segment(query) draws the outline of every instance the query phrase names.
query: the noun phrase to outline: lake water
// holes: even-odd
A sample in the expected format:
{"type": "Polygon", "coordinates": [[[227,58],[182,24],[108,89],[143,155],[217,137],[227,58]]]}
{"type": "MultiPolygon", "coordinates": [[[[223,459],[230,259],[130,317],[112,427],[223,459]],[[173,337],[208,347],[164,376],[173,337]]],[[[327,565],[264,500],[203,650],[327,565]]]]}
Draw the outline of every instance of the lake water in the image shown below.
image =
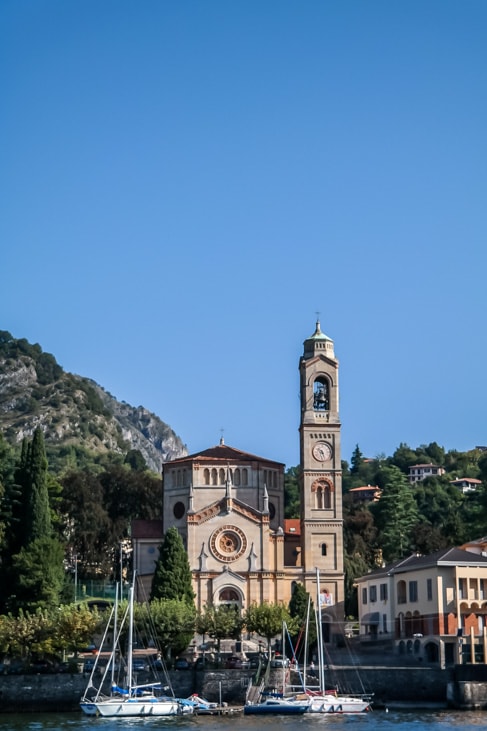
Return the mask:
{"type": "Polygon", "coordinates": [[[131,731],[142,728],[146,731],[165,729],[169,731],[258,731],[319,731],[326,725],[326,731],[420,731],[428,727],[428,731],[465,731],[475,729],[487,729],[487,711],[469,712],[442,710],[413,712],[408,710],[391,710],[387,712],[383,710],[352,716],[342,716],[314,714],[296,717],[245,717],[241,715],[216,717],[206,716],[165,719],[129,719],[115,720],[85,717],[82,713],[36,714],[0,714],[0,731],[131,731]]]}

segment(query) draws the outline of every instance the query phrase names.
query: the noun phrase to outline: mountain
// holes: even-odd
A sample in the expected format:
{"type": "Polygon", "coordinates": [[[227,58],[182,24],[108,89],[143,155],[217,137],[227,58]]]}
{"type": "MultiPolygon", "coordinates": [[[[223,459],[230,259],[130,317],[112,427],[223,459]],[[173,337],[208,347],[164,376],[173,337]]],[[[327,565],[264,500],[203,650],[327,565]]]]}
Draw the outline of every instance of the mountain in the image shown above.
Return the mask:
{"type": "Polygon", "coordinates": [[[166,423],[142,406],[134,407],[124,402],[120,402],[91,379],[65,372],[53,355],[43,352],[39,344],[32,345],[25,339],[15,339],[8,331],[0,331],[0,430],[9,444],[19,444],[24,437],[30,437],[37,426],[41,427],[44,434],[47,452],[68,454],[70,449],[80,448],[96,455],[112,453],[124,455],[131,450],[139,450],[152,471],[160,473],[163,462],[186,455],[188,451],[182,441],[166,423]]]}

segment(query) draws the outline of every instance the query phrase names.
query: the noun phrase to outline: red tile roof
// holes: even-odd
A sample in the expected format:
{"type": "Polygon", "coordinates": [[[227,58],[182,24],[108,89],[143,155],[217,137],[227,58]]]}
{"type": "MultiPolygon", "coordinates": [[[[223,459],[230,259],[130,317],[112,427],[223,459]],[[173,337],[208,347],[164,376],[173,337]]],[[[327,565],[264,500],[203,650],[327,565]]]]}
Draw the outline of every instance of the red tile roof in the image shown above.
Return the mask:
{"type": "Polygon", "coordinates": [[[284,532],[286,535],[289,534],[300,536],[300,519],[284,519],[284,532]]]}
{"type": "Polygon", "coordinates": [[[284,463],[277,462],[251,454],[223,444],[220,444],[208,449],[164,463],[170,465],[197,460],[201,462],[208,461],[214,462],[219,461],[226,463],[238,461],[241,462],[264,462],[284,467],[284,463]]]}

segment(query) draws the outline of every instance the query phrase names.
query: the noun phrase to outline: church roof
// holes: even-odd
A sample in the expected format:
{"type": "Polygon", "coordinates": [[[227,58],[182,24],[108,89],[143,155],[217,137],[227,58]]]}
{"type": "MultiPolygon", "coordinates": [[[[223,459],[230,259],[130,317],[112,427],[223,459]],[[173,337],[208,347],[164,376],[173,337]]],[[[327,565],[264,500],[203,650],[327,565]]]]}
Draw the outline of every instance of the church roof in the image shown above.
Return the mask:
{"type": "Polygon", "coordinates": [[[225,445],[222,438],[220,444],[199,452],[173,460],[165,464],[174,464],[197,460],[201,462],[207,461],[213,463],[220,461],[225,464],[236,461],[241,462],[265,462],[283,466],[284,463],[278,462],[257,456],[229,446],[225,445]]]}
{"type": "Polygon", "coordinates": [[[133,519],[131,522],[131,535],[133,539],[153,539],[162,540],[163,534],[163,521],[159,519],[133,519]]]}

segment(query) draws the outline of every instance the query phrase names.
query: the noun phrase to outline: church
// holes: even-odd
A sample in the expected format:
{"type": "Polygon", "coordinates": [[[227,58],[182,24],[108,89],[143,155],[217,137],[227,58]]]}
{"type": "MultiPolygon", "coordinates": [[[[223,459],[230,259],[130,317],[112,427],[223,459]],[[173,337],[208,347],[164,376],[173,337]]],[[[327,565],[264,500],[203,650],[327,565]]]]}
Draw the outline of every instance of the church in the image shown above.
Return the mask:
{"type": "Polygon", "coordinates": [[[338,369],[333,341],[322,332],[318,320],[314,333],[304,341],[304,350],[299,362],[300,392],[300,519],[288,520],[284,518],[284,464],[245,452],[225,444],[223,438],[217,446],[165,463],[163,469],[162,521],[134,521],[132,527],[135,570],[149,591],[159,546],[165,532],[172,527],[177,527],[188,554],[198,611],[210,605],[233,604],[243,611],[253,603],[289,603],[295,583],[301,583],[315,601],[319,593],[326,642],[342,630],[344,597],[341,464],[338,369]]]}

